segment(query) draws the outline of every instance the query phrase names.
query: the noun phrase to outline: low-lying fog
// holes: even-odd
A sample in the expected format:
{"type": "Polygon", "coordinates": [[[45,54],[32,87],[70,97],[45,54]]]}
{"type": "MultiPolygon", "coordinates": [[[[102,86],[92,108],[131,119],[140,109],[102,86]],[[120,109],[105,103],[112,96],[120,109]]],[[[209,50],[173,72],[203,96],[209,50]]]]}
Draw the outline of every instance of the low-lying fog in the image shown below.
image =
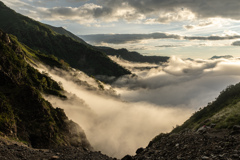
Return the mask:
{"type": "Polygon", "coordinates": [[[51,77],[62,85],[67,92],[68,100],[61,100],[52,96],[45,96],[52,103],[54,107],[59,107],[64,109],[68,117],[79,124],[84,130],[90,142],[95,150],[99,150],[108,155],[120,158],[127,154],[134,154],[137,148],[146,146],[152,138],[162,132],[169,132],[174,126],[182,124],[194,111],[212,101],[218,96],[219,92],[231,84],[234,84],[240,81],[240,60],[236,59],[195,60],[184,60],[173,56],[168,63],[161,65],[156,65],[144,63],[131,63],[114,57],[110,57],[133,72],[136,76],[125,76],[117,80],[112,86],[116,93],[111,88],[111,86],[104,84],[105,92],[95,89],[99,84],[93,79],[80,72],[73,71],[71,73],[58,70],[38,69],[47,71],[51,77]],[[76,79],[82,80],[82,83],[76,83],[76,79]]]}
{"type": "MultiPolygon", "coordinates": [[[[228,85],[240,82],[240,59],[236,58],[207,60],[183,60],[176,56],[172,56],[167,64],[147,70],[138,69],[134,68],[134,63],[131,67],[126,61],[116,59],[116,56],[111,58],[135,73],[137,77],[126,76],[119,79],[114,83],[117,91],[121,94],[121,98],[127,101],[134,102],[143,101],[154,104],[180,108],[197,109],[214,100],[222,90],[226,88],[228,85]]],[[[144,63],[143,67],[149,65],[144,63]]]]}

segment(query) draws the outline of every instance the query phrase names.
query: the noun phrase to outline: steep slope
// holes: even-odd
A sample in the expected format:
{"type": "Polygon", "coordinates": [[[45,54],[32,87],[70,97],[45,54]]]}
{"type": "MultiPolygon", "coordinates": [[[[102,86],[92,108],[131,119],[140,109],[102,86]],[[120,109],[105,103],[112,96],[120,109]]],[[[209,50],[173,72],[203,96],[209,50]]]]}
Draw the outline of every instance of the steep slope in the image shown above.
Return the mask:
{"type": "Polygon", "coordinates": [[[91,148],[82,129],[75,123],[67,118],[63,110],[59,108],[54,109],[50,103],[42,98],[40,92],[43,92],[47,94],[51,94],[65,98],[67,98],[61,94],[62,89],[57,83],[47,76],[40,73],[24,61],[27,57],[23,47],[22,48],[16,40],[16,37],[12,36],[0,31],[0,114],[0,131],[1,135],[5,135],[24,142],[34,147],[43,148],[62,146],[76,146],[91,149],[91,148]]]}
{"type": "Polygon", "coordinates": [[[46,24],[44,24],[55,32],[59,34],[64,35],[68,37],[70,37],[75,40],[81,43],[83,43],[87,45],[88,45],[86,42],[77,36],[63,28],[64,27],[57,27],[46,24]]]}
{"type": "Polygon", "coordinates": [[[75,40],[71,38],[64,35],[59,34],[55,32],[45,25],[41,23],[19,14],[7,7],[0,1],[0,28],[6,32],[17,36],[18,40],[33,49],[38,50],[44,53],[49,55],[53,55],[60,59],[64,60],[66,62],[72,67],[79,69],[83,71],[89,75],[103,75],[119,77],[125,74],[130,74],[130,72],[109,59],[105,53],[95,50],[90,46],[75,40]]]}
{"type": "Polygon", "coordinates": [[[130,52],[126,49],[115,49],[108,47],[96,47],[96,49],[106,53],[108,55],[120,57],[126,60],[134,62],[142,62],[155,63],[157,64],[163,62],[168,62],[166,61],[170,58],[169,57],[161,56],[144,56],[140,54],[137,52],[130,52]]]}
{"type": "Polygon", "coordinates": [[[217,126],[214,128],[227,128],[225,129],[231,128],[235,125],[239,125],[240,123],[240,83],[239,83],[235,85],[232,85],[228,87],[220,93],[220,94],[216,99],[216,100],[208,104],[207,106],[193,114],[184,124],[175,128],[172,132],[179,132],[184,130],[185,129],[197,130],[200,127],[205,125],[210,126],[211,124],[215,124],[217,126]]]}
{"type": "Polygon", "coordinates": [[[158,140],[153,143],[151,143],[145,148],[139,148],[136,155],[132,157],[128,155],[121,160],[144,160],[148,159],[153,160],[230,160],[228,159],[235,160],[240,160],[240,149],[239,151],[240,143],[240,131],[238,128],[237,132],[233,130],[224,130],[208,129],[205,133],[189,132],[185,132],[177,134],[162,134],[157,137],[158,140]]]}
{"type": "MultiPolygon", "coordinates": [[[[134,62],[142,62],[155,63],[157,64],[162,62],[166,62],[169,58],[170,57],[162,56],[144,56],[140,54],[137,52],[130,52],[126,49],[116,49],[108,47],[100,46],[101,47],[93,46],[92,47],[99,51],[106,53],[107,55],[120,57],[126,60],[134,62]]],[[[62,35],[73,38],[73,39],[82,43],[84,43],[90,46],[90,45],[77,36],[68,31],[61,27],[53,27],[55,26],[46,25],[50,28],[55,32],[62,35]]]]}
{"type": "Polygon", "coordinates": [[[128,155],[123,158],[123,160],[133,160],[150,159],[154,160],[157,159],[161,160],[168,159],[212,159],[217,160],[221,159],[225,160],[229,159],[236,160],[240,159],[240,89],[240,83],[237,84],[229,86],[225,90],[224,89],[216,99],[216,100],[210,103],[205,107],[194,113],[184,124],[173,129],[172,132],[166,134],[162,133],[155,137],[149,144],[146,148],[140,148],[136,151],[137,155],[133,156],[134,157],[128,155]]]}
{"type": "MultiPolygon", "coordinates": [[[[115,49],[110,47],[98,46],[100,47],[94,46],[92,46],[96,50],[106,53],[107,55],[120,57],[126,60],[134,62],[142,62],[155,63],[157,64],[163,62],[168,62],[166,61],[170,58],[169,57],[163,56],[144,56],[140,54],[137,52],[130,52],[126,49],[115,49]]],[[[90,45],[77,36],[68,31],[61,27],[55,27],[50,25],[46,25],[50,28],[55,32],[59,34],[64,35],[82,43],[84,43],[89,46],[91,46],[90,45]]]]}

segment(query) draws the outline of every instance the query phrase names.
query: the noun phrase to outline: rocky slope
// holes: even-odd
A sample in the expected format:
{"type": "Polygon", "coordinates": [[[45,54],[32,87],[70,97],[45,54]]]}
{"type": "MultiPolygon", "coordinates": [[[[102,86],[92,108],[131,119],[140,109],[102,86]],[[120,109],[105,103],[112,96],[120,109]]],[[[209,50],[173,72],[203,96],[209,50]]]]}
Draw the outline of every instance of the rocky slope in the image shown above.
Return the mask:
{"type": "Polygon", "coordinates": [[[196,112],[187,120],[180,126],[176,126],[170,133],[166,134],[161,134],[155,137],[149,144],[146,148],[140,148],[136,151],[137,155],[132,157],[128,155],[123,158],[123,160],[144,160],[148,159],[155,160],[180,159],[185,160],[192,159],[201,160],[205,159],[214,160],[236,160],[240,159],[240,83],[229,86],[224,90],[220,94],[216,99],[216,100],[210,103],[205,107],[196,112]]]}
{"type": "Polygon", "coordinates": [[[64,146],[56,148],[48,149],[36,149],[29,147],[22,143],[14,141],[1,137],[0,138],[0,159],[3,160],[57,160],[108,160],[114,160],[114,158],[111,158],[98,152],[90,151],[86,149],[73,147],[69,146],[64,146]]]}
{"type": "Polygon", "coordinates": [[[196,112],[188,119],[188,120],[184,122],[184,124],[173,129],[172,133],[177,133],[182,131],[186,129],[190,129],[194,131],[203,126],[206,125],[210,126],[212,124],[216,124],[215,128],[220,129],[230,129],[234,127],[232,126],[239,125],[240,123],[240,83],[236,83],[238,84],[228,86],[225,90],[222,91],[215,101],[209,103],[206,107],[198,109],[200,110],[196,112]]]}
{"type": "Polygon", "coordinates": [[[148,147],[144,148],[140,148],[136,151],[137,155],[132,157],[128,155],[121,160],[183,160],[240,160],[240,126],[235,126],[232,130],[220,129],[214,129],[206,126],[195,133],[189,130],[186,130],[180,133],[161,134],[154,141],[149,143],[148,147]]]}

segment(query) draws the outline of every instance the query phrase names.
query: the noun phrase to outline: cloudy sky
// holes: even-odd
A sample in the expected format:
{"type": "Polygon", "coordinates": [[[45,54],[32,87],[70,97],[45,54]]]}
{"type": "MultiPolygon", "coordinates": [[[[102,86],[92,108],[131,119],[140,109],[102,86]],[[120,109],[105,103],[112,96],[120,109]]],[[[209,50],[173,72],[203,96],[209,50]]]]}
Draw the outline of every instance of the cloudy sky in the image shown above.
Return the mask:
{"type": "Polygon", "coordinates": [[[130,50],[134,50],[147,55],[167,55],[165,56],[176,55],[185,58],[209,58],[214,55],[229,55],[238,56],[240,49],[240,0],[146,0],[1,0],[7,5],[18,12],[45,23],[63,27],[77,35],[79,35],[88,42],[95,45],[101,45],[110,46],[116,48],[126,48],[130,50]]]}

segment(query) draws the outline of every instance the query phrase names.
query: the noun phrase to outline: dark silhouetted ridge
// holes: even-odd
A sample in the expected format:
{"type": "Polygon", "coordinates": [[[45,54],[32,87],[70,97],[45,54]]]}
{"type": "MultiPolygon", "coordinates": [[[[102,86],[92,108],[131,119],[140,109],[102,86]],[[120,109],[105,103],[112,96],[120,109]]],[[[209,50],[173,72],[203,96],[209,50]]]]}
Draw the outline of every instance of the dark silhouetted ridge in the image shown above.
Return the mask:
{"type": "Polygon", "coordinates": [[[131,52],[126,49],[115,49],[108,47],[95,47],[99,50],[106,53],[107,55],[120,57],[128,61],[137,62],[143,62],[154,63],[158,64],[162,62],[168,62],[166,61],[170,58],[169,57],[163,56],[144,56],[137,52],[131,52]]]}

